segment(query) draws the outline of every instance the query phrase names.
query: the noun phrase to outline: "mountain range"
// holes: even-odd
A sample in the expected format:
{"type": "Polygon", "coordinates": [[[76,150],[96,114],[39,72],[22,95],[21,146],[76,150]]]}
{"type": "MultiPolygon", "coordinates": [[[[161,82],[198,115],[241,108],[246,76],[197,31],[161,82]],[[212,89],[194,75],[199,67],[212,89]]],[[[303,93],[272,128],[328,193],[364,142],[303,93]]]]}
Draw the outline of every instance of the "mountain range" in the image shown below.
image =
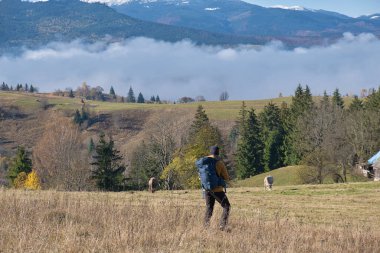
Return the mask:
{"type": "Polygon", "coordinates": [[[265,8],[238,0],[131,0],[117,4],[88,3],[94,0],[52,0],[40,2],[32,2],[17,0],[0,0],[0,53],[9,52],[21,47],[36,48],[52,41],[70,41],[76,39],[93,42],[105,39],[115,41],[142,36],[172,42],[190,38],[195,44],[226,45],[249,44],[264,44],[274,39],[283,41],[285,45],[292,47],[299,46],[308,46],[332,42],[341,37],[344,32],[350,32],[356,34],[366,32],[380,36],[380,15],[376,14],[354,18],[337,13],[321,10],[312,10],[300,7],[294,8],[277,7],[273,8],[265,8]]]}
{"type": "Polygon", "coordinates": [[[110,6],[119,12],[140,19],[159,23],[202,30],[213,32],[243,36],[263,36],[274,37],[280,39],[289,39],[292,37],[311,37],[334,38],[339,37],[345,32],[350,32],[354,34],[363,32],[380,34],[380,27],[377,19],[377,15],[366,17],[352,18],[335,12],[309,9],[298,6],[289,7],[283,6],[275,6],[271,8],[266,8],[252,4],[239,0],[131,0],[124,3],[110,6]]]}

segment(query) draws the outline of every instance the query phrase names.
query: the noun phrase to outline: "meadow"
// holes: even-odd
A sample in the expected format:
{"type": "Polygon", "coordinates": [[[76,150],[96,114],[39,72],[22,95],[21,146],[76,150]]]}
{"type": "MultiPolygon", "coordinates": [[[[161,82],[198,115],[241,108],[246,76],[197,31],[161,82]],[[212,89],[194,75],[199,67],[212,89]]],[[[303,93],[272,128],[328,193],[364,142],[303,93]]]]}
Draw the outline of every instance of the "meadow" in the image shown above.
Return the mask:
{"type": "MultiPolygon", "coordinates": [[[[169,109],[188,110],[195,112],[197,106],[201,104],[205,109],[211,120],[235,120],[242,105],[242,101],[210,101],[181,104],[149,104],[127,103],[116,103],[88,100],[86,103],[94,113],[109,113],[127,110],[164,110],[169,109]]],[[[47,94],[29,94],[13,92],[0,92],[0,96],[1,104],[17,106],[26,110],[35,110],[41,106],[41,101],[45,100],[50,105],[55,109],[72,112],[81,108],[82,104],[80,98],[73,98],[54,96],[47,94]]],[[[262,110],[268,103],[272,102],[279,106],[284,102],[291,104],[291,97],[284,97],[280,98],[257,100],[253,100],[245,101],[247,108],[253,108],[258,112],[262,110]]]]}
{"type": "Polygon", "coordinates": [[[204,229],[202,223],[204,212],[204,204],[200,190],[146,192],[79,192],[0,190],[0,252],[380,252],[380,220],[377,216],[380,212],[380,183],[376,182],[321,185],[275,186],[273,191],[266,191],[261,187],[228,188],[228,194],[232,207],[228,232],[218,230],[217,225],[221,210],[220,206],[216,206],[210,229],[204,229]]]}

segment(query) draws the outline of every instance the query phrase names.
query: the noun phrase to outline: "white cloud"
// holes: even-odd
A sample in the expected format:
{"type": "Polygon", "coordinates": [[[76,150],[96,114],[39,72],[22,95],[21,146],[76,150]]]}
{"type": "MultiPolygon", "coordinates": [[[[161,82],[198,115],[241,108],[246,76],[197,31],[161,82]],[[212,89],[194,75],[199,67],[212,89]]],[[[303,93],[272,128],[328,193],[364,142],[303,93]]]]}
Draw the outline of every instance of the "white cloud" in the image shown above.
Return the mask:
{"type": "Polygon", "coordinates": [[[299,83],[310,86],[313,94],[322,94],[324,90],[331,92],[338,87],[342,93],[359,93],[362,88],[378,87],[380,80],[378,73],[378,59],[380,59],[380,42],[374,35],[366,34],[356,36],[346,33],[343,39],[332,45],[324,47],[300,48],[286,50],[280,42],[274,42],[262,47],[250,47],[226,48],[206,46],[200,47],[188,41],[169,43],[143,38],[138,38],[110,44],[103,43],[85,44],[80,41],[74,41],[70,43],[52,43],[38,50],[27,50],[18,57],[0,56],[0,82],[4,81],[10,84],[25,83],[36,85],[42,91],[51,91],[68,87],[77,88],[84,80],[91,86],[101,85],[107,92],[112,84],[118,94],[126,95],[130,85],[137,92],[141,92],[147,97],[158,94],[163,99],[176,99],[182,96],[193,96],[202,95],[211,100],[216,100],[221,92],[227,90],[231,99],[254,99],[275,97],[280,93],[291,96],[299,83]]]}

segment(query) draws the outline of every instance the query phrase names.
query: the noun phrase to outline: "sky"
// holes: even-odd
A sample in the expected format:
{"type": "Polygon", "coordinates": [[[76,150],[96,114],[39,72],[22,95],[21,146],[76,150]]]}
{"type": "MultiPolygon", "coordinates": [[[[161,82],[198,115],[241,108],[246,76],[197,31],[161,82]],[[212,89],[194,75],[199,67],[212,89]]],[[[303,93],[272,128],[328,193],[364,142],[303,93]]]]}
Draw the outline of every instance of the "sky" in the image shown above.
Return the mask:
{"type": "Polygon", "coordinates": [[[310,87],[313,95],[322,95],[325,89],[330,95],[337,87],[342,95],[360,94],[361,89],[378,88],[380,84],[378,69],[378,61],[380,57],[380,40],[371,34],[353,35],[347,32],[342,39],[332,45],[286,50],[280,42],[273,42],[261,47],[249,47],[227,48],[207,46],[199,47],[188,41],[173,43],[162,42],[144,38],[130,39],[122,42],[107,44],[100,42],[93,44],[87,44],[78,40],[70,43],[52,43],[38,50],[27,50],[19,56],[0,56],[0,80],[13,85],[19,82],[32,84],[44,92],[68,88],[76,89],[84,82],[93,87],[100,86],[108,93],[112,84],[118,95],[126,96],[131,85],[136,95],[140,92],[147,98],[157,94],[162,99],[174,101],[183,96],[194,97],[202,95],[208,100],[217,100],[223,91],[227,91],[231,100],[243,100],[265,99],[278,97],[280,93],[285,96],[292,95],[299,84],[310,87]]]}
{"type": "Polygon", "coordinates": [[[243,0],[250,3],[259,5],[267,7],[278,5],[293,6],[302,6],[308,8],[317,9],[321,9],[325,10],[338,12],[352,17],[357,17],[363,15],[368,15],[378,13],[380,13],[380,0],[243,0]]]}

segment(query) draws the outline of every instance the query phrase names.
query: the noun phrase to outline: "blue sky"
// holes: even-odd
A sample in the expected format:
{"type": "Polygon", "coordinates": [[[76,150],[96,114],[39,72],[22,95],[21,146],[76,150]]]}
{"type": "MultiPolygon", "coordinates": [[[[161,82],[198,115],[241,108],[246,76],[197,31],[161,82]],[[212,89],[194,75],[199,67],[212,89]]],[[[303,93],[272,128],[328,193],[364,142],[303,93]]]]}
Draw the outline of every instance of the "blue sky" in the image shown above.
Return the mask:
{"type": "Polygon", "coordinates": [[[294,6],[296,5],[314,9],[321,9],[338,12],[347,15],[355,17],[369,14],[380,13],[380,0],[244,0],[244,1],[255,4],[267,7],[269,6],[278,5],[294,6]]]}

